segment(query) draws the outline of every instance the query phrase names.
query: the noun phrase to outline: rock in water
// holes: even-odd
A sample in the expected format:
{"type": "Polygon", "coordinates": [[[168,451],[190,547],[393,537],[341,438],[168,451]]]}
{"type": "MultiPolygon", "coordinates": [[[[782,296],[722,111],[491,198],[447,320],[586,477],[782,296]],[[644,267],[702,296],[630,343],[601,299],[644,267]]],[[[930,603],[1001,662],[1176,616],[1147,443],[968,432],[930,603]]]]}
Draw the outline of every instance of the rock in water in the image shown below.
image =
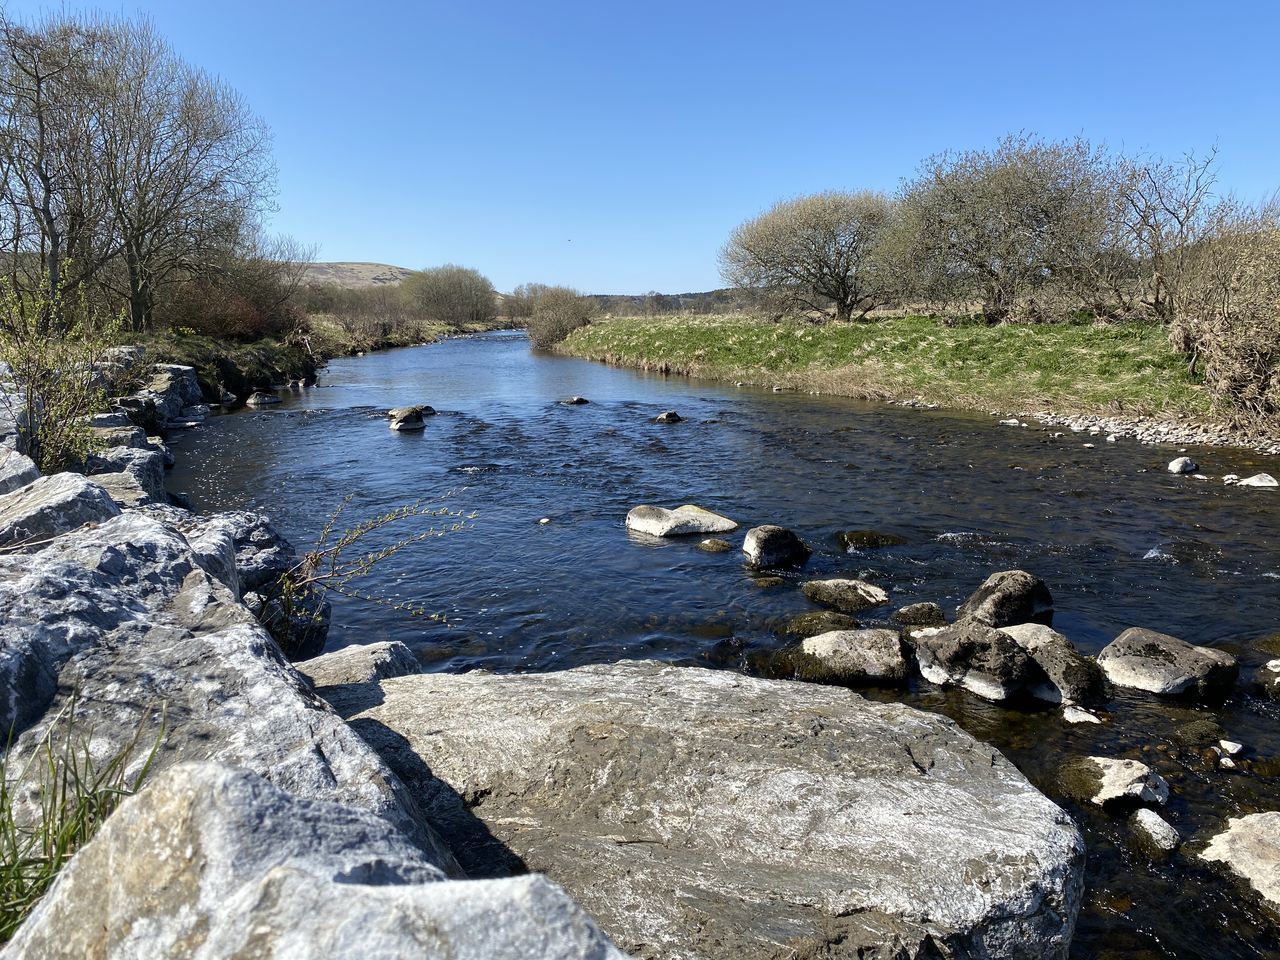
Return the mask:
{"type": "Polygon", "coordinates": [[[1234,873],[1247,881],[1273,909],[1280,910],[1280,812],[1267,812],[1229,819],[1226,830],[1214,837],[1200,855],[1205,861],[1222,863],[1234,873]]]}
{"type": "Polygon", "coordinates": [[[666,537],[693,534],[725,533],[736,529],[738,524],[730,519],[695,505],[687,504],[673,510],[659,507],[644,505],[633,508],[626,517],[627,529],[659,537],[666,537]]]}
{"type": "Polygon", "coordinates": [[[804,595],[813,601],[833,608],[843,613],[853,614],[888,602],[889,596],[884,590],[871,584],[855,579],[830,579],[803,583],[801,588],[804,595]]]}
{"type": "MultiPolygon", "coordinates": [[[[973,739],[947,719],[895,704],[875,704],[839,687],[755,679],[724,671],[626,662],[544,674],[423,674],[337,690],[349,696],[334,703],[393,767],[412,779],[425,806],[442,818],[475,816],[528,866],[566,887],[619,946],[640,956],[708,960],[800,956],[1066,958],[1082,888],[1083,843],[1076,825],[994,749],[973,739]],[[432,786],[431,775],[444,779],[453,791],[432,786]]],[[[493,838],[466,845],[465,830],[447,825],[454,849],[469,874],[484,876],[493,838]]]]}
{"type": "Polygon", "coordinates": [[[790,618],[782,627],[780,631],[783,635],[805,638],[828,632],[859,629],[860,623],[855,618],[832,611],[824,610],[800,614],[790,618]]]}
{"type": "Polygon", "coordinates": [[[562,404],[567,405],[584,405],[589,404],[590,401],[586,398],[575,395],[562,401],[562,404]]]}
{"type": "Polygon", "coordinates": [[[1060,785],[1066,795],[1076,800],[1102,806],[1114,804],[1148,804],[1163,805],[1169,798],[1169,787],[1165,780],[1148,766],[1136,760],[1101,757],[1084,757],[1070,762],[1063,767],[1060,778],[1060,785]]]}
{"type": "Polygon", "coordinates": [[[1264,473],[1260,473],[1237,481],[1237,486],[1248,487],[1253,487],[1274,488],[1280,485],[1280,481],[1268,474],[1264,473]]]}
{"type": "Polygon", "coordinates": [[[899,535],[870,530],[853,530],[836,533],[836,540],[841,549],[847,552],[863,549],[875,549],[906,544],[908,539],[899,535]]]}
{"type": "Polygon", "coordinates": [[[907,665],[898,631],[885,629],[862,629],[830,632],[805,639],[800,646],[801,653],[814,662],[811,667],[798,672],[799,678],[832,680],[846,683],[897,684],[905,682],[907,665]]]}
{"type": "Polygon", "coordinates": [[[97,836],[76,855],[0,957],[78,960],[221,958],[323,957],[327,960],[440,956],[463,960],[525,960],[532,957],[572,960],[623,960],[593,922],[556,886],[540,876],[476,882],[447,882],[442,871],[390,824],[371,814],[333,804],[296,798],[249,773],[210,763],[188,763],[164,771],[109,818],[97,836]]]}
{"type": "Polygon", "coordinates": [[[1183,456],[1175,459],[1167,465],[1168,472],[1176,474],[1188,474],[1195,473],[1200,469],[1198,464],[1191,458],[1183,456]]]}
{"type": "Polygon", "coordinates": [[[698,545],[698,549],[708,553],[723,553],[731,551],[734,547],[731,543],[723,539],[717,538],[708,538],[701,541],[698,545]]]}
{"type": "Polygon", "coordinates": [[[656,416],[652,422],[660,424],[673,424],[682,422],[684,419],[679,413],[673,410],[668,410],[656,416]]]}
{"type": "Polygon", "coordinates": [[[1041,676],[1028,655],[1010,636],[975,620],[963,620],[951,626],[915,638],[917,658],[922,676],[931,682],[944,685],[959,685],[988,700],[1002,701],[1022,690],[1041,676]]]}
{"type": "Polygon", "coordinates": [[[260,407],[282,403],[281,398],[275,395],[261,391],[257,391],[250,395],[246,401],[246,405],[253,407],[260,407]]]}
{"type": "Polygon", "coordinates": [[[101,523],[121,514],[119,508],[104,488],[81,475],[72,473],[59,473],[41,477],[26,486],[0,497],[0,548],[37,547],[55,536],[72,531],[89,524],[101,523]]]}
{"type": "Polygon", "coordinates": [[[295,668],[319,687],[373,682],[392,677],[421,673],[421,665],[410,649],[399,640],[369,644],[349,646],[316,658],[296,663],[295,668]]]}
{"type": "Polygon", "coordinates": [[[993,573],[957,610],[957,619],[970,618],[994,627],[1000,627],[1031,622],[1051,623],[1053,608],[1053,598],[1044,582],[1030,573],[1018,570],[993,573]]]}
{"type": "Polygon", "coordinates": [[[945,616],[941,608],[938,604],[930,602],[923,602],[905,606],[894,612],[892,619],[905,626],[924,627],[944,626],[946,622],[945,616]]]}
{"type": "Polygon", "coordinates": [[[1106,647],[1098,655],[1098,663],[1110,681],[1117,686],[1140,690],[1166,696],[1190,697],[1202,700],[1215,700],[1224,697],[1234,684],[1238,675],[1238,663],[1234,657],[1216,649],[1192,645],[1178,638],[1142,628],[1129,628],[1106,647]]]}
{"type": "Polygon", "coordinates": [[[1037,698],[1056,703],[1066,702],[1089,703],[1099,700],[1103,693],[1103,673],[1096,661],[1079,653],[1065,636],[1042,624],[1021,624],[999,628],[1002,632],[1012,637],[1028,654],[1044,674],[1044,681],[1033,683],[1028,691],[1037,698]]]}
{"type": "Polygon", "coordinates": [[[389,428],[394,431],[403,432],[417,432],[425,429],[424,408],[420,406],[409,406],[393,409],[388,412],[389,428]]]}
{"type": "Polygon", "coordinates": [[[1155,811],[1148,808],[1142,808],[1134,812],[1131,821],[1142,845],[1157,853],[1166,854],[1175,850],[1181,844],[1178,831],[1155,811]]]}
{"type": "Polygon", "coordinates": [[[810,548],[793,532],[780,526],[772,525],[765,525],[750,529],[744,538],[743,552],[751,566],[774,568],[795,567],[804,564],[810,556],[810,548]]]}

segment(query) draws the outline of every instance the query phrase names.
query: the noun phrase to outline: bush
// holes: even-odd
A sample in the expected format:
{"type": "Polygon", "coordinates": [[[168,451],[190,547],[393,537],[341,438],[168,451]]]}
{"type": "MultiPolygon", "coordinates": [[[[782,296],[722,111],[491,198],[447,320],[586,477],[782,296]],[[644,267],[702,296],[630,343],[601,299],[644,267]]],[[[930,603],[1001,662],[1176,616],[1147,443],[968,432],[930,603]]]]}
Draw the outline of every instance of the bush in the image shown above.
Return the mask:
{"type": "Polygon", "coordinates": [[[458,328],[469,324],[478,325],[491,323],[497,316],[497,297],[492,283],[476,270],[449,264],[412,274],[402,282],[401,288],[411,308],[427,318],[458,328]]]}
{"type": "Polygon", "coordinates": [[[562,341],[575,330],[588,325],[596,315],[596,305],[594,301],[575,290],[565,287],[539,287],[533,299],[528,326],[530,340],[535,348],[547,349],[562,341]]]}
{"type": "Polygon", "coordinates": [[[94,437],[85,419],[105,406],[107,384],[96,364],[113,341],[118,322],[102,322],[81,302],[72,312],[65,309],[59,293],[50,298],[22,299],[8,286],[0,288],[0,362],[6,382],[0,383],[0,411],[6,414],[17,434],[19,450],[29,456],[43,472],[55,472],[81,463],[94,446],[94,437]]]}
{"type": "Polygon", "coordinates": [[[1250,416],[1269,418],[1280,415],[1280,202],[1252,208],[1227,200],[1216,206],[1204,239],[1191,251],[1180,311],[1169,329],[1173,345],[1190,354],[1192,366],[1201,369],[1206,383],[1220,401],[1250,416]]]}

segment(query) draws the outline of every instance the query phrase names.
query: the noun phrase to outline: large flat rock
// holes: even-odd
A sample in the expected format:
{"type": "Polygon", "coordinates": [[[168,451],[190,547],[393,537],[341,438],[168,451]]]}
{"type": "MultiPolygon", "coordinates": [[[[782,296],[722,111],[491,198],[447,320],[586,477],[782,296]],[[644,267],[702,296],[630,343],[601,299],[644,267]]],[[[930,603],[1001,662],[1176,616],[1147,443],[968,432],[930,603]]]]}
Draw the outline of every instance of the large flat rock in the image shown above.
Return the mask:
{"type": "Polygon", "coordinates": [[[894,957],[1065,958],[1082,892],[1083,842],[1075,825],[993,748],[975,740],[947,719],[898,705],[872,703],[847,690],[650,663],[624,663],[539,675],[415,675],[328,690],[333,704],[417,793],[472,876],[494,875],[521,862],[565,886],[621,948],[643,958],[894,957]],[[468,832],[465,817],[478,818],[492,835],[468,832]]]}
{"type": "Polygon", "coordinates": [[[206,763],[178,765],[162,773],[111,816],[99,834],[76,856],[0,956],[6,960],[37,957],[46,960],[189,960],[318,958],[346,960],[446,957],[456,960],[609,960],[622,957],[568,895],[540,876],[478,882],[447,882],[440,870],[389,823],[368,813],[330,803],[300,799],[251,774],[206,763]]]}

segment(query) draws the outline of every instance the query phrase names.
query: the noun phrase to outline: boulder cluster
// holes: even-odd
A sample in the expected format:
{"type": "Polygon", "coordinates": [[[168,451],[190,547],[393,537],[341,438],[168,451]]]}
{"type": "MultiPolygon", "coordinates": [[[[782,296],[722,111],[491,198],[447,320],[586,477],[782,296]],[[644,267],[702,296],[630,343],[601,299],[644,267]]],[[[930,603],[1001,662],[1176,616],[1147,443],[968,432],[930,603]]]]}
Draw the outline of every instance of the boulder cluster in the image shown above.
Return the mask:
{"type": "MultiPolygon", "coordinates": [[[[1106,723],[1106,708],[1112,697],[1156,696],[1185,707],[1216,707],[1234,692],[1241,671],[1237,659],[1227,652],[1142,627],[1126,628],[1094,658],[1079,652],[1067,636],[1053,629],[1054,598],[1044,581],[1024,570],[994,572],[957,609],[950,623],[939,604],[912,603],[887,614],[891,593],[882,587],[853,577],[800,581],[799,589],[808,600],[826,609],[795,617],[782,632],[799,640],[773,657],[769,669],[774,675],[845,686],[903,686],[914,675],[931,684],[960,687],[984,699],[1013,706],[1038,701],[1060,705],[1065,723],[1106,723]],[[875,614],[877,607],[886,610],[865,626],[852,615],[875,614]]],[[[1176,828],[1156,811],[1170,799],[1170,785],[1146,763],[1126,757],[1085,756],[1063,759],[1058,786],[1064,798],[1127,815],[1136,842],[1154,855],[1166,855],[1184,843],[1176,828]]],[[[1208,843],[1197,842],[1202,860],[1221,863],[1253,885],[1269,902],[1280,905],[1280,811],[1231,820],[1227,830],[1208,843]]],[[[794,570],[805,565],[813,551],[797,534],[778,525],[749,529],[741,546],[745,562],[751,570],[794,570]]],[[[662,536],[725,530],[732,519],[689,505],[681,508],[685,516],[706,518],[706,527],[644,530],[662,536]]],[[[836,537],[841,550],[876,549],[902,540],[866,530],[836,537]]],[[[1210,750],[1221,770],[1234,770],[1245,745],[1222,739],[1210,750]]],[[[1280,660],[1272,660],[1258,673],[1257,686],[1274,699],[1280,699],[1280,660]]],[[[629,529],[642,530],[636,521],[661,507],[638,507],[626,518],[629,529]]],[[[1175,463],[1170,472],[1198,469],[1175,463]]]]}

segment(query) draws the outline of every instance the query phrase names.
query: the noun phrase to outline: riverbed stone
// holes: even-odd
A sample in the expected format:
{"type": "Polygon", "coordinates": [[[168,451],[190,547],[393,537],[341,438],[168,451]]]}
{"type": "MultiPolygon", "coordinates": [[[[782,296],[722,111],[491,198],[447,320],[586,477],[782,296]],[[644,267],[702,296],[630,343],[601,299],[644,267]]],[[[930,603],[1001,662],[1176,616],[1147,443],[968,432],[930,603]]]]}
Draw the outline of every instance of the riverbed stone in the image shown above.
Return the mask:
{"type": "Polygon", "coordinates": [[[425,429],[425,422],[424,417],[434,415],[434,409],[425,405],[413,405],[390,409],[387,414],[390,429],[402,432],[415,432],[425,429]]]}
{"type": "Polygon", "coordinates": [[[1141,761],[1094,756],[1076,758],[1064,764],[1060,776],[1060,785],[1065,795],[1075,800],[1105,807],[1111,805],[1165,804],[1169,796],[1169,785],[1159,774],[1141,761]]]}
{"type": "Polygon", "coordinates": [[[627,514],[626,525],[628,529],[658,537],[667,537],[694,534],[709,534],[730,532],[739,526],[735,521],[693,504],[687,504],[673,509],[644,505],[635,507],[627,514]]]}
{"type": "Polygon", "coordinates": [[[1163,696],[1216,700],[1225,696],[1235,683],[1239,670],[1235,657],[1223,651],[1191,644],[1173,636],[1142,628],[1128,628],[1103,649],[1098,657],[1098,663],[1110,681],[1117,686],[1144,691],[1163,696]]]}
{"type": "Polygon", "coordinates": [[[914,636],[917,660],[921,674],[928,681],[941,685],[958,685],[986,699],[999,702],[1023,691],[1043,676],[1028,655],[1012,637],[977,620],[966,619],[927,635],[914,636]]]}
{"type": "Polygon", "coordinates": [[[419,787],[424,805],[444,818],[469,812],[455,801],[437,800],[439,776],[491,833],[466,844],[464,830],[447,830],[465,868],[482,877],[498,843],[569,890],[621,948],[641,957],[720,958],[811,956],[1065,958],[1081,893],[1083,845],[1075,824],[996,751],[963,733],[952,721],[896,704],[875,704],[839,687],[750,678],[725,671],[627,662],[545,674],[424,674],[339,689],[335,704],[386,759],[419,787]]]}
{"type": "Polygon", "coordinates": [[[1238,480],[1236,486],[1247,487],[1272,488],[1280,487],[1280,482],[1274,477],[1266,473],[1260,473],[1238,480]]]}
{"type": "Polygon", "coordinates": [[[96,756],[120,749],[134,737],[149,746],[164,725],[162,748],[156,754],[157,770],[186,759],[210,759],[251,770],[299,796],[340,802],[371,811],[402,828],[441,864],[452,864],[452,857],[401,783],[286,662],[276,642],[237,600],[233,591],[202,568],[184,535],[145,513],[129,511],[92,527],[61,535],[38,553],[0,556],[0,729],[16,733],[10,756],[15,770],[38,752],[55,719],[75,701],[75,723],[92,732],[96,756]]]}
{"type": "Polygon", "coordinates": [[[1212,838],[1200,855],[1205,861],[1223,864],[1233,873],[1247,881],[1262,897],[1273,910],[1280,910],[1280,812],[1264,812],[1229,819],[1226,828],[1212,838]]]}
{"type": "Polygon", "coordinates": [[[118,515],[121,510],[103,487],[81,475],[72,473],[59,473],[38,478],[30,484],[0,497],[0,547],[13,548],[23,547],[34,548],[55,537],[86,525],[100,523],[118,515]]]}
{"type": "Polygon", "coordinates": [[[904,606],[894,612],[892,619],[905,626],[916,627],[925,627],[944,626],[946,622],[945,614],[938,604],[930,602],[922,602],[904,606]]]}
{"type": "Polygon", "coordinates": [[[840,548],[846,552],[865,549],[876,549],[905,544],[909,541],[900,535],[873,530],[851,530],[838,533],[835,539],[840,548]]]}
{"type": "Polygon", "coordinates": [[[372,682],[393,677],[421,673],[421,665],[408,646],[399,641],[385,641],[376,643],[353,645],[295,664],[295,668],[319,687],[372,682]]]}
{"type": "Polygon", "coordinates": [[[11,449],[2,449],[0,453],[0,496],[11,493],[34,482],[41,475],[34,462],[28,457],[11,449]]]}
{"type": "Polygon", "coordinates": [[[1130,821],[1140,845],[1155,853],[1168,854],[1177,849],[1181,841],[1177,830],[1153,809],[1144,807],[1135,811],[1131,817],[1130,821]]]}
{"type": "Polygon", "coordinates": [[[1053,611],[1052,595],[1042,580],[1023,570],[1012,570],[993,573],[957,610],[957,619],[971,618],[996,628],[1031,622],[1051,623],[1053,611]]]}
{"type": "Polygon", "coordinates": [[[898,684],[905,682],[907,673],[907,662],[903,652],[899,631],[886,629],[859,629],[829,632],[805,639],[800,646],[801,652],[812,661],[815,668],[804,673],[801,679],[827,679],[845,683],[898,684]]]}
{"type": "Polygon", "coordinates": [[[1079,653],[1067,637],[1042,624],[1029,623],[1001,627],[1001,632],[1011,636],[1039,667],[1044,676],[1029,687],[1028,692],[1039,699],[1055,703],[1092,703],[1101,700],[1104,690],[1103,673],[1095,660],[1079,653]]]}
{"type": "Polygon", "coordinates": [[[1258,672],[1258,679],[1264,693],[1272,700],[1280,700],[1280,659],[1272,659],[1265,663],[1258,672]]]}
{"type": "Polygon", "coordinates": [[[0,957],[96,960],[130,957],[182,960],[186,958],[313,957],[329,960],[439,956],[465,960],[524,960],[533,956],[566,960],[621,960],[622,955],[562,890],[537,876],[478,882],[448,882],[439,866],[386,821],[360,810],[296,797],[250,773],[211,763],[185,763],[159,774],[137,795],[125,800],[92,841],[79,851],[0,957]]]}
{"type": "Polygon", "coordinates": [[[1190,457],[1183,456],[1173,459],[1167,466],[1167,471],[1174,474],[1192,474],[1199,471],[1199,465],[1190,457]]]}
{"type": "Polygon", "coordinates": [[[801,585],[801,589],[805,596],[815,602],[833,608],[842,613],[853,614],[888,602],[889,596],[883,589],[861,580],[848,578],[836,578],[832,579],[809,581],[801,585]]]}
{"type": "Polygon", "coordinates": [[[803,565],[809,558],[811,550],[793,531],[777,525],[764,525],[750,529],[744,537],[743,552],[751,566],[768,568],[785,568],[803,565]]]}
{"type": "Polygon", "coordinates": [[[706,538],[699,542],[698,549],[710,553],[724,553],[732,550],[733,546],[729,541],[718,538],[706,538]]]}
{"type": "Polygon", "coordinates": [[[804,638],[834,631],[855,630],[860,627],[859,621],[848,615],[829,610],[821,610],[796,615],[787,620],[780,631],[783,635],[804,638]]]}

